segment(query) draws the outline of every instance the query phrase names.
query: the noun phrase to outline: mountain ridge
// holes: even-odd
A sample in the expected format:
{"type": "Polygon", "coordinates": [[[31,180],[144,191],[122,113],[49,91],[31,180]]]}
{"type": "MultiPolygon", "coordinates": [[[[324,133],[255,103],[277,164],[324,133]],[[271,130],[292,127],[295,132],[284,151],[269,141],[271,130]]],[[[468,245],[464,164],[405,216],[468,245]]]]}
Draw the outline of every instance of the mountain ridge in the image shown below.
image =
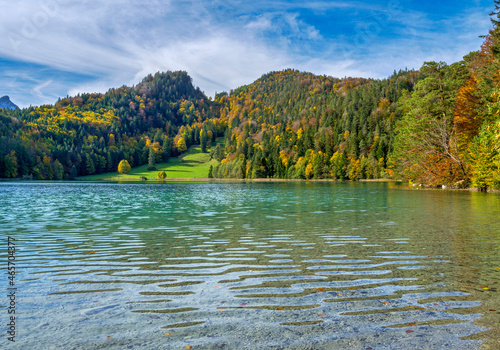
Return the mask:
{"type": "Polygon", "coordinates": [[[0,108],[3,109],[19,109],[19,107],[13,103],[10,99],[8,95],[6,95],[0,98],[0,108]]]}

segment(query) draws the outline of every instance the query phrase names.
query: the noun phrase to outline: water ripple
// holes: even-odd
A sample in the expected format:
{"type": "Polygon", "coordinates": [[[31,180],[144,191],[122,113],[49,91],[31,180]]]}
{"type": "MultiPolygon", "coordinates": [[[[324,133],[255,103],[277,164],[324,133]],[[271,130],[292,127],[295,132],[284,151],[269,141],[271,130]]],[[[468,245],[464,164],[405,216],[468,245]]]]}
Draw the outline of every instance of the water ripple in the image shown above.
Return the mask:
{"type": "MultiPolygon", "coordinates": [[[[423,192],[390,191],[385,184],[165,184],[161,185],[0,183],[0,223],[3,235],[15,235],[17,244],[17,279],[22,326],[30,332],[23,332],[14,348],[60,348],[119,349],[130,347],[151,349],[168,348],[233,349],[368,349],[479,348],[484,338],[492,339],[499,333],[487,333],[483,338],[475,335],[485,330],[483,319],[493,324],[497,290],[499,258],[489,248],[498,247],[499,239],[490,233],[494,216],[485,218],[476,214],[470,200],[455,202],[447,196],[447,203],[463,206],[473,219],[449,213],[449,226],[443,229],[441,217],[435,215],[449,209],[440,205],[434,206],[423,192]]],[[[483,216],[493,199],[473,197],[483,216]]],[[[0,259],[7,259],[6,251],[1,251],[0,259]]]]}

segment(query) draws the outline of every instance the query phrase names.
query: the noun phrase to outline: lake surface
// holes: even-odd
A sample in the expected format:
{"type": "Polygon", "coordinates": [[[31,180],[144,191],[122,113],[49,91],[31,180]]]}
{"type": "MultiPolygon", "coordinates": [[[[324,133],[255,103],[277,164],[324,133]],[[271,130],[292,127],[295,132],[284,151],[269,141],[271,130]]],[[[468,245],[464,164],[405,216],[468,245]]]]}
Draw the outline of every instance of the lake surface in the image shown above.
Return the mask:
{"type": "Polygon", "coordinates": [[[232,183],[216,184],[0,183],[0,276],[0,319],[3,325],[0,347],[10,349],[205,349],[500,349],[500,299],[498,290],[500,279],[500,195],[467,192],[410,190],[400,185],[381,183],[232,183]],[[16,343],[7,340],[8,307],[7,242],[9,236],[16,239],[16,343]]]}

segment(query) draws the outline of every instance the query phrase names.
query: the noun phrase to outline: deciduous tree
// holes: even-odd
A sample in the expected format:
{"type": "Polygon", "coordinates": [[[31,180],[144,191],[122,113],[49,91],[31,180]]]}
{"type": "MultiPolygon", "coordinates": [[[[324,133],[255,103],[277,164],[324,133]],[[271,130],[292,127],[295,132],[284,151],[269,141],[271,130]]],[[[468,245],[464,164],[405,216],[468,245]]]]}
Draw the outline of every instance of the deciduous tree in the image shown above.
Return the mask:
{"type": "Polygon", "coordinates": [[[126,174],[131,171],[131,167],[128,161],[126,160],[121,160],[118,166],[118,172],[121,174],[126,174]]]}
{"type": "Polygon", "coordinates": [[[179,152],[183,152],[187,150],[187,147],[185,139],[182,137],[180,137],[178,141],[176,146],[179,152]]]}
{"type": "Polygon", "coordinates": [[[167,175],[165,171],[159,171],[157,175],[159,179],[164,180],[167,178],[167,175]]]}
{"type": "Polygon", "coordinates": [[[402,120],[398,123],[393,155],[396,160],[396,169],[400,175],[410,180],[433,184],[452,184],[467,177],[464,161],[459,153],[453,119],[453,110],[456,100],[457,92],[464,83],[467,76],[467,71],[460,62],[449,66],[444,63],[427,62],[420,70],[427,77],[418,83],[412,93],[405,94],[400,101],[403,114],[402,120]]]}

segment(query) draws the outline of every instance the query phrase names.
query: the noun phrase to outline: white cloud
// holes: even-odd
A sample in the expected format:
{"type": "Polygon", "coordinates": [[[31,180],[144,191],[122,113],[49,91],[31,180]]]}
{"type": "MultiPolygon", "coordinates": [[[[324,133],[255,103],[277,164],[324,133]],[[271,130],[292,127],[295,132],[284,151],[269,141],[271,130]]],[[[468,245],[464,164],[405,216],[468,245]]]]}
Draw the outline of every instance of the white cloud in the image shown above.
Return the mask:
{"type": "Polygon", "coordinates": [[[299,15],[297,12],[292,14],[287,14],[284,16],[285,22],[290,30],[293,37],[303,39],[321,39],[320,33],[313,25],[309,25],[298,19],[299,15]]]}
{"type": "Polygon", "coordinates": [[[259,31],[263,31],[268,30],[272,28],[272,19],[265,16],[261,16],[254,21],[252,21],[245,25],[245,28],[252,30],[259,31]]]}
{"type": "Polygon", "coordinates": [[[21,0],[1,5],[4,10],[0,14],[0,34],[5,40],[0,41],[0,59],[38,64],[34,67],[20,65],[17,71],[12,64],[7,68],[13,74],[0,79],[0,85],[12,90],[4,92],[22,105],[52,103],[61,95],[83,92],[103,92],[113,87],[138,83],[146,74],[169,70],[185,70],[194,78],[194,83],[211,96],[216,91],[228,90],[249,83],[269,71],[292,68],[341,77],[346,76],[384,77],[392,73],[393,69],[420,67],[423,62],[431,59],[452,62],[458,60],[470,50],[479,48],[480,41],[477,36],[486,32],[489,25],[487,15],[477,10],[465,12],[459,16],[440,23],[432,22],[426,14],[413,11],[402,13],[402,9],[351,1],[335,2],[316,1],[312,2],[223,0],[149,1],[138,3],[132,0],[107,2],[62,0],[21,0]],[[304,18],[301,11],[306,9],[329,21],[327,27],[335,26],[335,19],[348,21],[343,18],[327,18],[350,8],[371,14],[362,25],[352,25],[352,32],[343,32],[332,37],[331,33],[321,32],[325,27],[304,18]],[[32,76],[32,80],[15,78],[11,75],[21,73],[32,76]]]}
{"type": "Polygon", "coordinates": [[[286,68],[287,61],[280,52],[276,52],[261,43],[245,41],[221,34],[207,37],[187,42],[175,42],[154,52],[146,57],[141,57],[142,69],[137,73],[136,78],[143,76],[148,72],[172,69],[186,70],[207,94],[212,95],[216,91],[227,90],[252,81],[267,71],[286,68]]]}

